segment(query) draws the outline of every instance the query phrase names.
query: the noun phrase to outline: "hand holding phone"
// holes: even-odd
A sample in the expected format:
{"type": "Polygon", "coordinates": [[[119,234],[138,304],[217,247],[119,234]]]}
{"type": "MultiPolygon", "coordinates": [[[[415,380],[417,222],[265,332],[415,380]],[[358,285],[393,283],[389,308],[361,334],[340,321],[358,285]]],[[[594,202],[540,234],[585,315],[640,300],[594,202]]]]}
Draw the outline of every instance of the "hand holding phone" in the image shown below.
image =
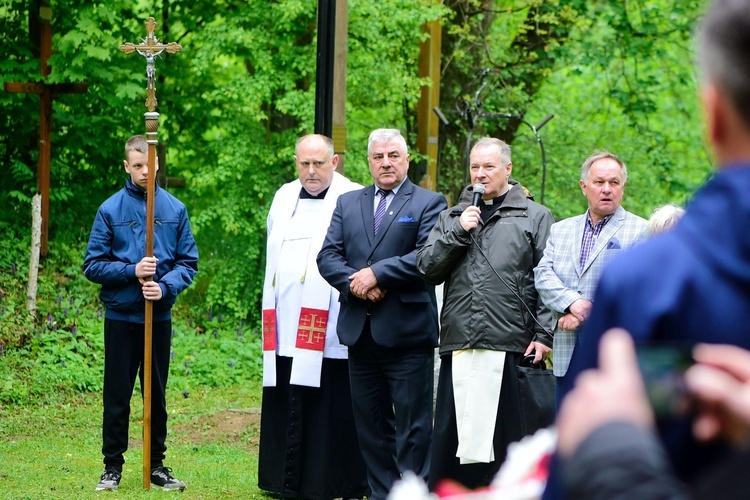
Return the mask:
{"type": "Polygon", "coordinates": [[[644,382],[646,393],[657,420],[684,418],[690,416],[693,409],[693,399],[688,390],[685,380],[685,373],[695,362],[692,355],[693,344],[685,342],[675,343],[651,343],[637,346],[637,353],[638,363],[644,382]]]}
{"type": "Polygon", "coordinates": [[[693,428],[696,438],[706,441],[720,438],[739,447],[747,447],[750,443],[750,351],[736,346],[700,344],[693,349],[696,364],[689,369],[686,375],[686,386],[697,402],[693,428]]]}

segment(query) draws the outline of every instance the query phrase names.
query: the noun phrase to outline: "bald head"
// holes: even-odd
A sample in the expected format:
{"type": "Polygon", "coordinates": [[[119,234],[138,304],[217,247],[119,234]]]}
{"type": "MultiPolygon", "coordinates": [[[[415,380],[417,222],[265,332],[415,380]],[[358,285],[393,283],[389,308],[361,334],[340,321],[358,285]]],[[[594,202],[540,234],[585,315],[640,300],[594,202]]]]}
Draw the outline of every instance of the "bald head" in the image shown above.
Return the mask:
{"type": "Polygon", "coordinates": [[[317,195],[328,189],[333,179],[335,169],[338,163],[338,157],[334,152],[333,141],[324,135],[312,134],[301,137],[296,144],[294,157],[300,181],[307,192],[312,195],[317,195]]]}

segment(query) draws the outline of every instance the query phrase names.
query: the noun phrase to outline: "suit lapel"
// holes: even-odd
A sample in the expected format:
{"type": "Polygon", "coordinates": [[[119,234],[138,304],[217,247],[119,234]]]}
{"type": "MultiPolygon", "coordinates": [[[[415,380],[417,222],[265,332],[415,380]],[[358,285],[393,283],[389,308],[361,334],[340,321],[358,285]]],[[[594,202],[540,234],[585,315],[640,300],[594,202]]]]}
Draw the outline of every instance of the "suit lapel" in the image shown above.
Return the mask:
{"type": "Polygon", "coordinates": [[[606,246],[610,240],[617,232],[623,224],[624,216],[624,209],[619,208],[613,215],[611,220],[606,224],[597,238],[593,246],[586,263],[582,272],[585,272],[586,270],[606,246]]]}
{"type": "Polygon", "coordinates": [[[572,242],[573,254],[575,261],[575,268],[579,278],[583,273],[580,262],[581,258],[581,252],[584,230],[587,220],[587,211],[575,225],[574,241],[572,242]]]}
{"type": "Polygon", "coordinates": [[[368,188],[363,190],[360,199],[360,206],[364,229],[368,241],[372,246],[374,238],[373,232],[374,222],[374,204],[375,186],[373,185],[368,188]]]}

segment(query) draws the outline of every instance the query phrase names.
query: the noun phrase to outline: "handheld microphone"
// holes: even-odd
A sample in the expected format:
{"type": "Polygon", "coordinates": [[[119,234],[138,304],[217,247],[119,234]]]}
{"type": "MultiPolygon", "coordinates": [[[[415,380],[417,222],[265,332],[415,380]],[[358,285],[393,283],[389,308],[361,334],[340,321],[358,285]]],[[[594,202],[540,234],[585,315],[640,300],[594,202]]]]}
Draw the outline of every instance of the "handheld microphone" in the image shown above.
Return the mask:
{"type": "Polygon", "coordinates": [[[478,207],[482,196],[485,192],[485,187],[482,183],[478,183],[473,186],[473,198],[472,205],[478,207]]]}

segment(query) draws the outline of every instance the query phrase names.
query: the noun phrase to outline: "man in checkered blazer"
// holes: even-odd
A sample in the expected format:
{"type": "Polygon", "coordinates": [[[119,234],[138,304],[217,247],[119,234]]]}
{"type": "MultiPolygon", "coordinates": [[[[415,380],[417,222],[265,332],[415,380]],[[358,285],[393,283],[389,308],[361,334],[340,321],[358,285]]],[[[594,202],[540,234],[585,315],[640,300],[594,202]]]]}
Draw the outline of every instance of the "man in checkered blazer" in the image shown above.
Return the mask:
{"type": "Polygon", "coordinates": [[[637,241],[645,231],[647,223],[644,219],[624,210],[621,205],[627,178],[627,166],[616,156],[608,152],[596,152],[587,158],[581,168],[580,188],[588,201],[588,209],[584,214],[572,217],[556,223],[552,226],[543,257],[535,269],[535,285],[544,304],[558,316],[553,345],[553,370],[556,377],[565,376],[576,342],[577,332],[590,314],[594,291],[604,266],[612,257],[637,241]]]}

